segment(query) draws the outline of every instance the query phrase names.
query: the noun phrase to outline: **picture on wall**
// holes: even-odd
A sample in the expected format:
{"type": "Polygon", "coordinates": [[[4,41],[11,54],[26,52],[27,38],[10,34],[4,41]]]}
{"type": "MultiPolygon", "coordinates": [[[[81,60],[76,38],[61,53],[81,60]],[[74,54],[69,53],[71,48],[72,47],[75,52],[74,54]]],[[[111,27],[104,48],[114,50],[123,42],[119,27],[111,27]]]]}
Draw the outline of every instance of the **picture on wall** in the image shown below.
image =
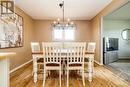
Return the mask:
{"type": "Polygon", "coordinates": [[[6,17],[8,18],[4,18],[2,19],[1,17],[0,22],[0,48],[7,48],[18,47],[22,47],[23,45],[23,17],[22,17],[19,15],[15,13],[14,16],[14,18],[6,17]]]}

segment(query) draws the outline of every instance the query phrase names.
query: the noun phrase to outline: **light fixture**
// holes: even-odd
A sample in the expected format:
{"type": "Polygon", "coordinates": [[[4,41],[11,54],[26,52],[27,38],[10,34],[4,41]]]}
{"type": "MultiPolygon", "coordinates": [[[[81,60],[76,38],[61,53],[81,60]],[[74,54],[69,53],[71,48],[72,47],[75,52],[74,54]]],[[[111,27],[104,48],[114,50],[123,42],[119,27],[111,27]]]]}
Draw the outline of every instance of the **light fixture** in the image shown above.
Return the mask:
{"type": "Polygon", "coordinates": [[[54,27],[58,27],[64,29],[68,27],[75,27],[75,26],[74,22],[70,21],[69,17],[66,22],[65,20],[65,16],[64,12],[65,14],[64,5],[64,1],[61,1],[63,2],[59,4],[59,6],[62,10],[63,14],[62,16],[63,16],[61,21],[59,17],[56,22],[55,20],[52,25],[54,27]]]}

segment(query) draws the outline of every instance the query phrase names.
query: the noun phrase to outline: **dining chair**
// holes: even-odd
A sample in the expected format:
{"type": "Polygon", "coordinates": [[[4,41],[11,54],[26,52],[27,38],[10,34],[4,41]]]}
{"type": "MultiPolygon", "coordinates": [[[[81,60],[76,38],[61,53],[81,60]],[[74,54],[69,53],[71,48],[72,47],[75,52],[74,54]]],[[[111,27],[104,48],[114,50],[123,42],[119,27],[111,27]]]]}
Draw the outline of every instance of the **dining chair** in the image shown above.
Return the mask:
{"type": "Polygon", "coordinates": [[[40,51],[40,46],[39,42],[31,42],[31,48],[32,52],[35,52],[40,51]]]}
{"type": "MultiPolygon", "coordinates": [[[[96,42],[88,42],[87,49],[87,53],[89,54],[90,53],[91,54],[92,53],[94,57],[96,45],[96,42]]],[[[88,72],[86,67],[88,64],[88,62],[86,58],[85,61],[85,72],[88,72]]],[[[90,68],[93,68],[91,69],[93,73],[94,69],[94,63],[95,62],[91,61],[91,65],[92,65],[90,68]]],[[[93,58],[93,60],[94,60],[94,59],[93,58]]],[[[88,68],[89,68],[89,67],[88,67],[88,68]]]]}
{"type": "MultiPolygon", "coordinates": [[[[36,72],[37,70],[40,71],[44,70],[40,67],[43,66],[44,60],[43,62],[43,58],[39,58],[39,57],[35,59],[33,59],[33,69],[34,67],[33,72],[33,76],[35,72],[36,75],[38,73],[36,72]],[[37,66],[38,66],[38,67],[37,68],[37,66]]],[[[31,49],[32,53],[35,52],[40,52],[41,51],[40,47],[40,43],[38,42],[31,42],[31,49]]],[[[32,56],[34,56],[33,53],[32,56]]],[[[34,78],[35,78],[35,77],[34,76],[34,78]]]]}
{"type": "Polygon", "coordinates": [[[43,51],[44,61],[44,71],[43,75],[44,73],[43,78],[43,87],[45,87],[45,83],[47,71],[50,70],[58,70],[59,72],[59,79],[60,87],[61,87],[61,48],[58,47],[57,49],[57,44],[55,43],[43,42],[42,45],[43,49],[44,53],[43,51]]]}
{"type": "Polygon", "coordinates": [[[79,42],[75,43],[76,44],[71,47],[72,48],[67,48],[67,87],[69,87],[69,71],[72,70],[77,70],[81,72],[82,72],[82,81],[84,86],[85,86],[84,71],[84,59],[85,53],[86,43],[84,42],[80,42],[78,43],[79,42]]]}
{"type": "Polygon", "coordinates": [[[87,52],[91,52],[95,53],[95,51],[96,43],[94,42],[88,42],[87,51],[87,52]]]}
{"type": "Polygon", "coordinates": [[[79,43],[81,42],[64,42],[64,49],[72,48],[75,44],[79,43]]]}

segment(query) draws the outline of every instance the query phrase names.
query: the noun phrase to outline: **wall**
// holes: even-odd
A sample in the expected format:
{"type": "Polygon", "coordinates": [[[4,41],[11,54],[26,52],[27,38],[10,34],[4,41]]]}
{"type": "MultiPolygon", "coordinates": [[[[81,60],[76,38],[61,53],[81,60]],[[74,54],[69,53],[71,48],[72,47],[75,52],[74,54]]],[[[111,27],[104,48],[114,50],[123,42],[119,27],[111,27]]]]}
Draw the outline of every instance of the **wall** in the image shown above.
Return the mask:
{"type": "Polygon", "coordinates": [[[31,55],[30,42],[32,41],[33,37],[33,21],[28,15],[18,8],[16,8],[16,13],[17,13],[21,16],[23,17],[24,21],[24,46],[23,47],[15,48],[1,49],[0,48],[0,52],[6,52],[4,51],[8,52],[6,51],[16,52],[17,55],[13,58],[10,59],[10,66],[11,70],[15,68],[28,61],[32,59],[31,55]]]}
{"type": "MultiPolygon", "coordinates": [[[[35,31],[35,41],[41,41],[39,42],[46,41],[52,41],[52,37],[51,34],[52,36],[51,23],[53,23],[53,21],[49,21],[45,20],[47,21],[38,20],[36,21],[35,21],[34,25],[35,25],[34,29],[35,27],[34,33],[35,31]]],[[[92,36],[91,35],[91,26],[90,21],[74,21],[75,24],[76,22],[76,28],[77,26],[76,33],[76,39],[75,37],[76,41],[90,41],[92,36]]]]}
{"type": "Polygon", "coordinates": [[[93,41],[97,42],[96,43],[96,47],[95,60],[100,63],[102,64],[102,56],[101,52],[102,50],[101,49],[102,45],[101,41],[102,41],[101,35],[102,37],[102,33],[101,28],[102,30],[101,21],[103,20],[101,20],[103,16],[107,15],[109,13],[118,8],[127,2],[129,1],[127,0],[114,0],[105,8],[96,16],[91,20],[92,26],[91,24],[92,30],[93,41]]]}
{"type": "Polygon", "coordinates": [[[104,25],[103,32],[103,37],[106,37],[119,38],[119,43],[118,58],[121,59],[130,59],[130,41],[126,40],[123,40],[121,36],[121,33],[124,29],[129,28],[130,30],[130,21],[128,20],[117,20],[105,19],[103,22],[103,27],[104,25]]]}

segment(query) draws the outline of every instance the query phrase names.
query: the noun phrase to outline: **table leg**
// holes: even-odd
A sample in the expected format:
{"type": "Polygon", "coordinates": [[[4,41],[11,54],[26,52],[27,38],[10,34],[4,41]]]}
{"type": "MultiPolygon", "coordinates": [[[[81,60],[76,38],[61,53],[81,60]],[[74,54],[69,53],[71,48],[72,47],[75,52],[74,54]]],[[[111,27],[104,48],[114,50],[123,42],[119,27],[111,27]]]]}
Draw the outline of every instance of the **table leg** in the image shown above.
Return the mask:
{"type": "Polygon", "coordinates": [[[64,71],[64,62],[63,60],[61,67],[61,75],[63,75],[64,71]]]}
{"type": "Polygon", "coordinates": [[[62,59],[61,71],[61,74],[64,75],[66,67],[65,66],[65,61],[66,60],[62,59]]]}
{"type": "Polygon", "coordinates": [[[34,81],[35,84],[37,81],[37,58],[33,57],[33,73],[34,77],[33,75],[34,81]]]}
{"type": "Polygon", "coordinates": [[[93,70],[93,64],[92,66],[93,59],[91,58],[87,59],[89,60],[88,67],[88,73],[89,71],[88,78],[89,82],[92,82],[92,78],[93,70]]]}

